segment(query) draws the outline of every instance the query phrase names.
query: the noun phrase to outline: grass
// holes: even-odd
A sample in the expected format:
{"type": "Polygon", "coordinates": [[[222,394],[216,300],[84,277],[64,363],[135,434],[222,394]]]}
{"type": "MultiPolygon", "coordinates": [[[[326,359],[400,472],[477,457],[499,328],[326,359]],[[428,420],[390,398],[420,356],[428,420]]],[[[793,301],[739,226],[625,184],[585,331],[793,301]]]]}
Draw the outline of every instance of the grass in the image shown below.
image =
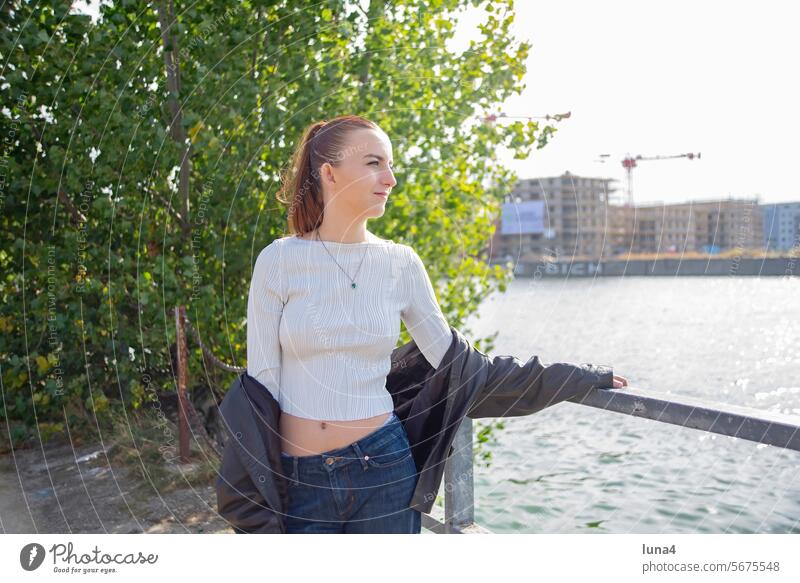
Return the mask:
{"type": "MultiPolygon", "coordinates": [[[[219,460],[211,449],[200,443],[190,434],[190,451],[188,463],[180,464],[178,458],[179,446],[178,427],[154,409],[113,413],[104,421],[105,429],[102,436],[109,462],[114,466],[127,468],[142,481],[151,481],[158,490],[164,493],[189,486],[212,486],[217,473],[219,460]]],[[[96,443],[100,444],[100,436],[96,435],[96,443]]]]}

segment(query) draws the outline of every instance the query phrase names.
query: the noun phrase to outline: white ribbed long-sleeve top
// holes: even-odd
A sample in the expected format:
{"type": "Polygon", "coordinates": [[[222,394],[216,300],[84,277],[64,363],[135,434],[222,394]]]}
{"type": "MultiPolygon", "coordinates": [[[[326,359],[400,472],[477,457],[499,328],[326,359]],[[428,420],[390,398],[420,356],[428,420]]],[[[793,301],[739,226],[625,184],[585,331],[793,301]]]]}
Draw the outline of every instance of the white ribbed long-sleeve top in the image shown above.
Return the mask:
{"type": "Polygon", "coordinates": [[[275,240],[263,249],[257,257],[249,292],[247,314],[247,371],[272,393],[283,412],[300,417],[319,420],[354,420],[368,418],[393,410],[393,401],[386,387],[386,378],[391,368],[391,353],[398,343],[401,319],[428,362],[437,369],[451,342],[451,332],[437,302],[429,276],[419,256],[410,246],[389,241],[352,243],[324,242],[289,236],[275,240]],[[351,277],[356,281],[356,288],[351,287],[351,277]]]}

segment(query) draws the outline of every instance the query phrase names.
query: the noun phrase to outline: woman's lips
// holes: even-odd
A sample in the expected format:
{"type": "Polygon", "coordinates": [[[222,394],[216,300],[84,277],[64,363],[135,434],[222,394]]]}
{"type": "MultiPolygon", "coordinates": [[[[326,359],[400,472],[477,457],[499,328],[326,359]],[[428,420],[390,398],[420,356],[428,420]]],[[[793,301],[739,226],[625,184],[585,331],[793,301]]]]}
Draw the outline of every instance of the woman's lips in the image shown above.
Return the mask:
{"type": "Polygon", "coordinates": [[[388,194],[386,193],[375,192],[374,194],[381,197],[386,198],[388,198],[388,194]]]}

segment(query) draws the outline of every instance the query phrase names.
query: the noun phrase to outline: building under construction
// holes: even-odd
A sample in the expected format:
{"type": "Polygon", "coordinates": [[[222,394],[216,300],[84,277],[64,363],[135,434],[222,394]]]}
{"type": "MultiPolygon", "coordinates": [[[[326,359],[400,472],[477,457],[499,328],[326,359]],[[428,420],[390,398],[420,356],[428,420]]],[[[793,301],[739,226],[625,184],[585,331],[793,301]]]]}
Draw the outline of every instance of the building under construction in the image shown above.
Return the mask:
{"type": "Polygon", "coordinates": [[[507,261],[526,260],[546,257],[555,260],[567,259],[577,255],[600,258],[611,254],[611,250],[604,242],[608,229],[610,203],[608,198],[617,190],[610,185],[614,179],[579,177],[566,171],[562,176],[519,180],[504,202],[501,215],[498,219],[492,246],[492,258],[507,261]]]}
{"type": "Polygon", "coordinates": [[[520,180],[504,202],[492,242],[492,262],[547,260],[564,261],[575,259],[599,260],[629,253],[673,253],[697,252],[713,254],[732,249],[764,249],[764,213],[757,199],[728,199],[693,201],[684,203],[630,206],[613,194],[619,190],[612,186],[613,179],[580,177],[566,172],[561,176],[520,180]]]}
{"type": "Polygon", "coordinates": [[[644,253],[697,252],[713,254],[732,249],[763,249],[763,213],[759,206],[758,199],[728,199],[693,201],[684,203],[666,204],[653,204],[615,209],[624,219],[626,239],[630,242],[630,250],[634,253],[644,253]]]}

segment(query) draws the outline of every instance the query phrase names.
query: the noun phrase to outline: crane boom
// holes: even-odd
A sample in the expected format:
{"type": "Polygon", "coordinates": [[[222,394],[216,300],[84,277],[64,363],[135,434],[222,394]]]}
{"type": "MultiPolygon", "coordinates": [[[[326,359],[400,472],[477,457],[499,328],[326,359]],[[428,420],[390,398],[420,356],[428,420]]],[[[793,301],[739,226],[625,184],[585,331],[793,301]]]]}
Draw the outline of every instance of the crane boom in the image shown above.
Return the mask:
{"type": "Polygon", "coordinates": [[[647,157],[639,155],[632,157],[628,155],[622,160],[622,164],[626,171],[627,179],[627,195],[626,206],[633,206],[633,195],[632,174],[633,168],[637,167],[637,161],[663,160],[667,159],[686,158],[691,160],[695,158],[700,159],[702,154],[686,153],[688,154],[670,155],[665,155],[651,156],[647,157]]]}

